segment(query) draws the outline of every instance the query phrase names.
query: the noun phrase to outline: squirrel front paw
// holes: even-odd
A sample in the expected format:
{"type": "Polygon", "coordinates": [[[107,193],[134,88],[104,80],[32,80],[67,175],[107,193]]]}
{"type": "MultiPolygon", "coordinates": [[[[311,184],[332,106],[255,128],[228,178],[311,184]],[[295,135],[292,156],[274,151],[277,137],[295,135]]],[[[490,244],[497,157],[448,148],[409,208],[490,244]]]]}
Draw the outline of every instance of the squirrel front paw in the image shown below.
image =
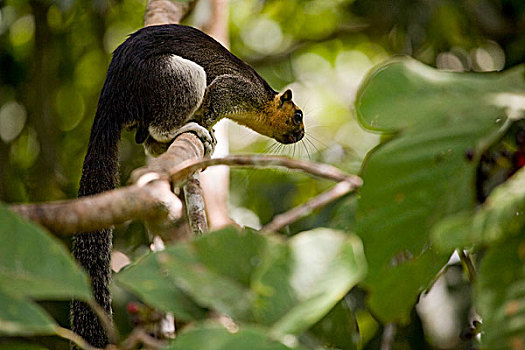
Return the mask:
{"type": "Polygon", "coordinates": [[[205,150],[205,156],[211,156],[214,150],[217,141],[213,132],[213,130],[209,130],[195,122],[191,122],[184,125],[184,126],[177,130],[173,139],[173,140],[180,135],[186,132],[191,132],[195,134],[203,143],[205,150]]]}

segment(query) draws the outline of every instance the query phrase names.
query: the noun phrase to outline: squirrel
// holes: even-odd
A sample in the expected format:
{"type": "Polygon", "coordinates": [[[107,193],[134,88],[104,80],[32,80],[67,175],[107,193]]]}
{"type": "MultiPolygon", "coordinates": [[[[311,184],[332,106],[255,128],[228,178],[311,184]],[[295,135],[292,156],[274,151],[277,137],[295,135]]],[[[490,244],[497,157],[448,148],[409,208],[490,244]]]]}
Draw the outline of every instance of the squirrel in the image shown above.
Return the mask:
{"type": "MultiPolygon", "coordinates": [[[[188,26],[172,24],[145,27],[130,35],[114,52],[101,93],[91,132],[80,183],[79,196],[87,196],[114,189],[118,184],[119,167],[118,163],[121,132],[125,129],[136,130],[135,141],[143,144],[147,152],[157,155],[165,151],[173,139],[183,131],[194,131],[203,138],[202,131],[210,130],[216,122],[225,117],[285,144],[297,142],[304,136],[303,112],[292,102],[292,93],[289,89],[282,93],[276,92],[253,68],[231,53],[217,41],[199,30],[188,26]]],[[[110,261],[112,246],[112,229],[105,229],[100,231],[79,233],[73,237],[73,255],[90,276],[95,299],[110,317],[112,313],[109,286],[111,279],[110,261]]],[[[98,319],[87,305],[79,301],[73,301],[71,307],[72,329],[95,347],[104,348],[108,343],[108,338],[98,319]]]]}

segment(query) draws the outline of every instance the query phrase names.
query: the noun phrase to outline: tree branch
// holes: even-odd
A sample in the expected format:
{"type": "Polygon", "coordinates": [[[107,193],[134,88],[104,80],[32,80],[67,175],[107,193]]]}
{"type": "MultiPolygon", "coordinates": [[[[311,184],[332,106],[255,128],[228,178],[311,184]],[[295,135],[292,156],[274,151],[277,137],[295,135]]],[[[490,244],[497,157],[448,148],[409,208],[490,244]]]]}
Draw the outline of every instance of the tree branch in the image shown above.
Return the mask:
{"type": "Polygon", "coordinates": [[[141,327],[138,327],[133,330],[125,341],[121,345],[121,350],[128,350],[135,349],[137,345],[142,344],[148,349],[158,349],[162,348],[166,346],[166,342],[161,341],[152,337],[141,327]]]}
{"type": "Polygon", "coordinates": [[[159,25],[173,23],[180,23],[191,11],[195,4],[195,1],[157,0],[148,0],[144,18],[144,26],[159,25]]]}
{"type": "MultiPolygon", "coordinates": [[[[144,21],[145,26],[165,24],[179,24],[195,5],[196,1],[186,1],[148,0],[144,21]]],[[[204,207],[204,202],[202,190],[200,186],[198,175],[192,175],[187,179],[187,183],[183,188],[184,192],[189,195],[185,199],[186,203],[188,222],[193,232],[201,234],[208,229],[206,214],[204,207]]],[[[169,239],[173,239],[173,237],[164,236],[169,239]]]]}
{"type": "Polygon", "coordinates": [[[200,185],[199,177],[195,172],[189,177],[185,186],[183,187],[186,204],[187,215],[190,228],[195,236],[199,236],[208,231],[208,225],[206,215],[205,204],[203,195],[203,191],[200,185]]]}
{"type": "Polygon", "coordinates": [[[330,190],[323,193],[313,198],[304,204],[294,208],[282,214],[275,216],[271,222],[262,227],[261,232],[265,233],[276,232],[288,225],[298,220],[311,214],[314,210],[324,206],[341,197],[351,192],[355,187],[352,183],[345,181],[340,182],[330,190]]]}
{"type": "Polygon", "coordinates": [[[168,220],[172,221],[181,218],[182,203],[170,190],[169,181],[151,181],[144,185],[135,185],[114,190],[91,196],[83,197],[78,199],[37,204],[28,204],[10,205],[10,210],[45,227],[53,233],[67,235],[82,232],[96,231],[132,219],[142,219],[148,221],[168,220]]]}
{"type": "Polygon", "coordinates": [[[174,184],[180,183],[190,174],[199,169],[217,165],[227,165],[231,167],[260,167],[264,168],[269,167],[283,167],[292,170],[300,171],[316,177],[323,178],[337,182],[346,181],[352,184],[353,188],[359,188],[362,184],[362,179],[355,175],[348,174],[330,165],[311,161],[299,160],[281,156],[257,155],[232,155],[223,158],[203,159],[187,161],[175,167],[167,173],[157,175],[160,176],[169,176],[174,184]]]}
{"type": "Polygon", "coordinates": [[[392,350],[395,339],[395,336],[397,328],[395,323],[386,323],[384,327],[381,341],[381,345],[380,350],[392,350]]]}
{"type": "MultiPolygon", "coordinates": [[[[228,167],[223,166],[221,167],[214,167],[200,174],[200,183],[203,191],[207,217],[210,229],[215,230],[227,226],[236,224],[230,217],[227,206],[229,194],[229,177],[230,173],[228,167]]],[[[229,9],[228,0],[210,0],[206,3],[209,8],[209,16],[203,26],[202,30],[209,35],[228,48],[229,44],[228,27],[228,15],[229,9]]],[[[223,157],[229,154],[229,145],[228,124],[226,120],[222,120],[214,126],[217,143],[215,148],[214,157],[223,157]]]]}
{"type": "Polygon", "coordinates": [[[36,204],[27,204],[11,205],[9,209],[42,225],[52,232],[59,234],[70,234],[97,230],[127,221],[131,219],[142,219],[153,223],[164,223],[153,226],[166,228],[175,223],[182,215],[182,202],[171,192],[169,176],[161,176],[165,173],[169,173],[170,169],[187,160],[202,158],[204,154],[204,148],[201,142],[194,134],[186,133],[177,138],[170,146],[168,151],[153,161],[148,168],[153,170],[143,174],[134,185],[117,189],[92,196],[88,196],[73,200],[36,204]],[[164,224],[167,220],[168,225],[164,224]]]}
{"type": "Polygon", "coordinates": [[[29,219],[39,223],[54,233],[69,234],[100,229],[132,219],[142,219],[147,221],[160,222],[166,221],[175,222],[181,217],[182,206],[180,200],[170,191],[170,183],[179,185],[194,172],[202,168],[215,165],[226,165],[240,167],[283,167],[304,172],[310,175],[338,182],[343,181],[349,184],[337,187],[323,197],[315,199],[320,204],[310,203],[311,208],[320,205],[332,196],[336,197],[345,186],[349,186],[348,192],[362,186],[362,181],[358,176],[347,174],[330,165],[308,161],[291,159],[286,157],[262,155],[236,155],[213,159],[202,159],[204,152],[203,145],[196,136],[190,133],[185,133],[177,138],[165,153],[151,162],[148,166],[135,170],[130,178],[135,184],[93,196],[84,197],[74,200],[36,204],[11,205],[10,209],[29,219]]]}

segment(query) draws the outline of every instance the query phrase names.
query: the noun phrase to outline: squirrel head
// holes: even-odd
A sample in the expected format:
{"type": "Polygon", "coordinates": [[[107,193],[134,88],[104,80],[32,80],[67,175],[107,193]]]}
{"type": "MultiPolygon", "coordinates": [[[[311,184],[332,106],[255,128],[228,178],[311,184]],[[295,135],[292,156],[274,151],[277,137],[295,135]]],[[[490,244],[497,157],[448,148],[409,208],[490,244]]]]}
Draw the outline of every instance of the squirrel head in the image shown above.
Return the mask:
{"type": "Polygon", "coordinates": [[[279,142],[285,144],[295,143],[301,140],[305,134],[303,119],[303,112],[292,102],[292,93],[289,89],[282,93],[275,93],[271,94],[269,99],[255,106],[250,106],[249,110],[245,110],[228,115],[229,118],[263,135],[273,138],[279,142]]]}
{"type": "Polygon", "coordinates": [[[303,138],[305,133],[303,119],[303,112],[292,102],[292,91],[289,89],[284,92],[276,94],[272,100],[264,106],[264,113],[268,119],[266,121],[266,128],[257,131],[276,140],[281,143],[286,144],[294,143],[299,141],[303,138]]]}

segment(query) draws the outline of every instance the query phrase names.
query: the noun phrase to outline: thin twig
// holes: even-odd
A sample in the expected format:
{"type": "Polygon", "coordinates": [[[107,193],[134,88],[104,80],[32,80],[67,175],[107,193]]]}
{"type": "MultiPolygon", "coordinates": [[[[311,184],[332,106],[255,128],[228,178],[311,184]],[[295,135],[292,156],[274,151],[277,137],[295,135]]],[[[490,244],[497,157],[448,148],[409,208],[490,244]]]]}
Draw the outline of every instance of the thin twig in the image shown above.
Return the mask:
{"type": "Polygon", "coordinates": [[[467,255],[463,249],[457,249],[458,254],[461,262],[464,269],[467,274],[469,280],[472,284],[476,279],[476,271],[472,261],[468,255],[467,255]]]}
{"type": "Polygon", "coordinates": [[[393,349],[394,339],[395,339],[396,327],[395,323],[389,323],[384,326],[381,343],[381,350],[391,350],[393,349]]]}
{"type": "Polygon", "coordinates": [[[288,169],[301,171],[314,176],[327,179],[338,182],[345,181],[351,184],[353,189],[362,186],[362,179],[358,176],[345,173],[338,169],[330,165],[309,161],[292,159],[287,157],[280,156],[258,155],[232,155],[223,158],[205,159],[199,159],[184,161],[169,171],[169,175],[173,183],[178,183],[186,179],[188,175],[199,169],[217,165],[226,165],[234,167],[284,167],[288,169]]]}
{"type": "Polygon", "coordinates": [[[314,210],[324,206],[333,201],[347,194],[355,188],[352,184],[346,181],[342,181],[329,190],[313,198],[303,205],[296,207],[282,214],[275,216],[273,220],[262,228],[260,232],[275,232],[292,223],[297,221],[313,212],[314,210]]]}
{"type": "Polygon", "coordinates": [[[159,349],[167,345],[166,343],[150,336],[146,332],[143,328],[137,327],[131,332],[127,339],[123,341],[120,347],[123,350],[130,350],[134,348],[141,343],[149,349],[159,349]]]}
{"type": "Polygon", "coordinates": [[[119,336],[111,319],[102,307],[94,300],[89,300],[87,303],[91,308],[98,318],[107,335],[108,339],[111,344],[118,344],[119,340],[119,336]]]}
{"type": "Polygon", "coordinates": [[[59,336],[72,342],[78,347],[81,349],[86,350],[102,350],[102,349],[91,346],[86,340],[76,333],[68,329],[61,327],[56,326],[58,327],[55,328],[55,333],[59,336]]]}
{"type": "Polygon", "coordinates": [[[199,236],[208,231],[208,225],[206,215],[205,206],[202,188],[201,188],[198,174],[194,172],[188,179],[183,188],[188,220],[189,225],[194,235],[195,236],[199,236]]]}

